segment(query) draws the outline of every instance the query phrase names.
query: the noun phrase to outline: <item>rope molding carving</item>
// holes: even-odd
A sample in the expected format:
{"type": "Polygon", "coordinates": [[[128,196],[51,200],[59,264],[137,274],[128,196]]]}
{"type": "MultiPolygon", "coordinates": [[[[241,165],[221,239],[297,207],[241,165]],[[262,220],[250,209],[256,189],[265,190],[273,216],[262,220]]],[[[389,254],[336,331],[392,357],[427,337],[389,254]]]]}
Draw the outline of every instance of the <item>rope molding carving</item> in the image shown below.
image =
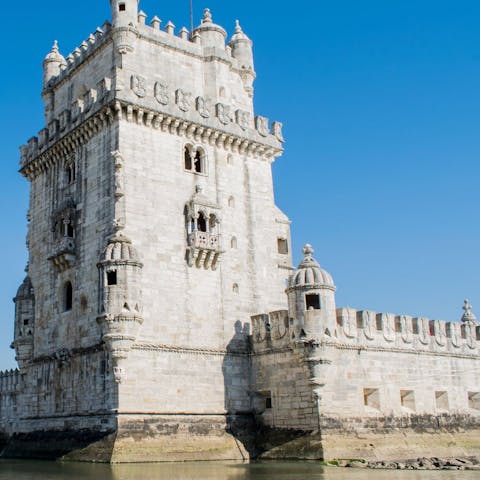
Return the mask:
{"type": "Polygon", "coordinates": [[[136,350],[151,351],[159,351],[175,353],[181,353],[197,355],[231,356],[238,357],[248,357],[251,355],[247,352],[232,352],[225,350],[218,349],[200,348],[181,346],[173,346],[161,344],[154,344],[138,343],[133,345],[132,349],[136,350]]]}

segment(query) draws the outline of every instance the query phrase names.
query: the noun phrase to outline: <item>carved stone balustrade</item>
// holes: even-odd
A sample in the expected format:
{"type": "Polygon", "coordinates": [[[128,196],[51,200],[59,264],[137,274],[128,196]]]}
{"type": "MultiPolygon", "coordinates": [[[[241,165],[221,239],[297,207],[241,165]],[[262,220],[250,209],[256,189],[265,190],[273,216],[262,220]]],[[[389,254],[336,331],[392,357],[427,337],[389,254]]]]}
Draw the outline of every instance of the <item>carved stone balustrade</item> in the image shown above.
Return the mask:
{"type": "Polygon", "coordinates": [[[75,239],[68,237],[62,237],[62,239],[55,244],[54,251],[52,255],[49,258],[60,271],[64,271],[74,266],[76,257],[75,239]]]}
{"type": "Polygon", "coordinates": [[[216,269],[219,257],[222,252],[220,244],[220,235],[216,234],[212,234],[207,232],[196,231],[188,235],[188,248],[187,252],[188,258],[188,262],[190,266],[196,265],[197,269],[203,266],[206,270],[210,268],[213,270],[216,269]]]}

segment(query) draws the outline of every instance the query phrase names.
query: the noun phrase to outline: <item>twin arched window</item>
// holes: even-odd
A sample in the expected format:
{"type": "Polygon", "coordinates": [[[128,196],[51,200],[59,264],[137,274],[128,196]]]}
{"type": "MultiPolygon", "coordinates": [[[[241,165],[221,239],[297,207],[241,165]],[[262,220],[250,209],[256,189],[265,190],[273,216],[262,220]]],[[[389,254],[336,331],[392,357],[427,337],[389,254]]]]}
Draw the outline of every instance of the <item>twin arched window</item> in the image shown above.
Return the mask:
{"type": "Polygon", "coordinates": [[[184,148],[184,170],[194,173],[205,174],[206,172],[206,158],[205,151],[200,147],[195,147],[191,145],[186,145],[184,148]]]}

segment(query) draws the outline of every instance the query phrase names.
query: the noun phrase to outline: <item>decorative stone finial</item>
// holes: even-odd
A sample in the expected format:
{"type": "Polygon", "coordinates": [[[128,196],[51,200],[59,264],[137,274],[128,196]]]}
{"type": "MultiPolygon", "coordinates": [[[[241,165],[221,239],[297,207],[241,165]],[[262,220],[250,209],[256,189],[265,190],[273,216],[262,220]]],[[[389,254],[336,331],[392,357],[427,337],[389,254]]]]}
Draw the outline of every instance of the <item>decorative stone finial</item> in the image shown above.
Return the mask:
{"type": "Polygon", "coordinates": [[[235,22],[235,33],[243,33],[243,31],[240,24],[239,20],[237,19],[235,22]]]}
{"type": "Polygon", "coordinates": [[[472,310],[472,306],[467,298],[464,301],[464,306],[462,307],[465,313],[463,315],[461,320],[464,322],[476,323],[477,319],[475,315],[473,314],[472,310]]]}
{"type": "Polygon", "coordinates": [[[207,8],[204,10],[204,14],[202,19],[202,23],[213,23],[212,16],[211,12],[209,8],[207,8]]]}
{"type": "Polygon", "coordinates": [[[314,251],[313,247],[309,244],[307,243],[302,250],[305,257],[312,257],[314,253],[314,251]]]}
{"type": "Polygon", "coordinates": [[[58,45],[58,41],[56,40],[55,39],[52,47],[52,53],[58,53],[59,51],[58,45]]]}

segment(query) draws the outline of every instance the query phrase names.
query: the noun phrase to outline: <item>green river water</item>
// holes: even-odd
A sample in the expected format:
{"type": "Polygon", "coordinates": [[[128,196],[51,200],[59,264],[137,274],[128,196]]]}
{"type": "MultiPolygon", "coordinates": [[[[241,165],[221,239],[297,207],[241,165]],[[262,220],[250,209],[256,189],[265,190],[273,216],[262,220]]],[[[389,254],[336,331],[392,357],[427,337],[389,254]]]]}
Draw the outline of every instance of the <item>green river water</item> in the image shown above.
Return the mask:
{"type": "Polygon", "coordinates": [[[24,461],[5,461],[0,461],[0,480],[136,480],[140,479],[185,480],[323,480],[480,480],[480,471],[400,471],[353,469],[325,467],[315,463],[286,463],[280,462],[247,464],[235,463],[181,463],[110,465],[24,461]]]}

